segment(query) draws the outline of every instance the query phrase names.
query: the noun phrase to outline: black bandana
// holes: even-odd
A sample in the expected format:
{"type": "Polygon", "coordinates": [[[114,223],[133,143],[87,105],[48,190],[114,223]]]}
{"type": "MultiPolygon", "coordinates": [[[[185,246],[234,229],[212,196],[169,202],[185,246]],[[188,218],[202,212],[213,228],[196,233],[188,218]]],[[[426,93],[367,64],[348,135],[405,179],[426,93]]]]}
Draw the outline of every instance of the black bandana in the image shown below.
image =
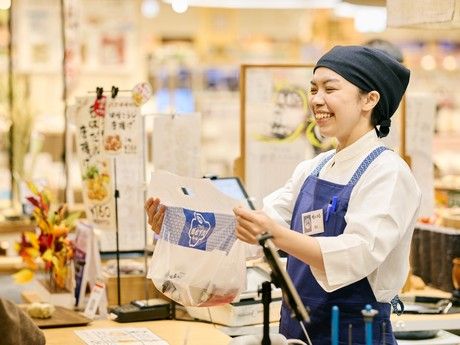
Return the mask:
{"type": "Polygon", "coordinates": [[[389,128],[391,124],[391,117],[397,109],[408,84],[410,75],[410,71],[392,57],[383,51],[367,47],[357,46],[336,46],[320,58],[314,69],[321,67],[329,68],[340,75],[345,79],[364,91],[369,92],[374,90],[379,92],[380,99],[373,112],[377,115],[379,129],[376,128],[379,137],[385,137],[389,132],[389,128]]]}

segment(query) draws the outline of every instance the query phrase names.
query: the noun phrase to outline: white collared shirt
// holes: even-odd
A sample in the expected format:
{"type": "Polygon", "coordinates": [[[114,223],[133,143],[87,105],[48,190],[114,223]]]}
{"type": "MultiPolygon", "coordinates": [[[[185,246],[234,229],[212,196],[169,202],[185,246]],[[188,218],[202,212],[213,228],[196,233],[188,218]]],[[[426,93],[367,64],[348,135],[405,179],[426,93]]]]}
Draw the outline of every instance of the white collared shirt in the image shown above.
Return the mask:
{"type": "MultiPolygon", "coordinates": [[[[345,216],[346,224],[343,234],[336,237],[317,237],[323,257],[325,272],[311,267],[313,274],[320,285],[328,293],[367,277],[378,302],[388,302],[400,291],[408,275],[410,244],[421,201],[421,192],[407,164],[394,151],[386,150],[372,162],[356,184],[352,191],[347,212],[345,216]]],[[[325,165],[319,174],[319,178],[339,184],[347,184],[359,165],[372,150],[384,144],[373,129],[351,145],[340,151],[325,165]]],[[[272,193],[264,199],[264,212],[281,224],[289,227],[294,206],[301,187],[308,176],[324,157],[333,150],[299,164],[285,186],[272,193]]]]}

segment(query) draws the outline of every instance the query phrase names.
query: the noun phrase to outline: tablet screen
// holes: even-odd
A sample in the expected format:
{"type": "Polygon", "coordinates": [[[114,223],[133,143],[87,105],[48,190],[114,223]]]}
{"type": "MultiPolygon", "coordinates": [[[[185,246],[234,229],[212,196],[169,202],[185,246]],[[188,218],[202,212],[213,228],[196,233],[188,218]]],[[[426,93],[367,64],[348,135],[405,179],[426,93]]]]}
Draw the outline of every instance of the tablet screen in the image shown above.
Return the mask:
{"type": "Polygon", "coordinates": [[[212,178],[211,181],[221,192],[235,199],[242,201],[251,209],[255,209],[251,201],[249,200],[248,195],[239,179],[236,177],[225,177],[223,178],[212,178]]]}

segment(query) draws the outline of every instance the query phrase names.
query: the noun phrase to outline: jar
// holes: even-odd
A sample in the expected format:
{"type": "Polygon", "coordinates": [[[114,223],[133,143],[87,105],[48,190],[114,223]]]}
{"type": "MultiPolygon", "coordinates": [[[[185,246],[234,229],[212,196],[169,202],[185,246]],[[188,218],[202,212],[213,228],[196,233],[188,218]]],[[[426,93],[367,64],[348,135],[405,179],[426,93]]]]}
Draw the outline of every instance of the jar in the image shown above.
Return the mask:
{"type": "Polygon", "coordinates": [[[455,290],[459,290],[460,292],[460,257],[458,257],[453,259],[452,275],[452,279],[453,285],[455,290]]]}

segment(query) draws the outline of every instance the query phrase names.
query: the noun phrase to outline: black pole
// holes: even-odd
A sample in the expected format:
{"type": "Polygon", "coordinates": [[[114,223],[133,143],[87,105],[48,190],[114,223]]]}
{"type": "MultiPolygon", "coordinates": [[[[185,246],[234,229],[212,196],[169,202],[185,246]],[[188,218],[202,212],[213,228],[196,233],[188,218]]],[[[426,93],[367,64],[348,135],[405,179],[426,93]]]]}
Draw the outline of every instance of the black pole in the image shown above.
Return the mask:
{"type": "Polygon", "coordinates": [[[121,303],[121,293],[120,289],[121,289],[120,266],[120,258],[119,241],[119,237],[118,214],[118,204],[119,192],[117,188],[116,165],[116,158],[114,158],[114,184],[115,190],[114,194],[115,200],[115,210],[116,244],[116,251],[117,273],[117,302],[120,307],[121,303]]]}
{"type": "Polygon", "coordinates": [[[270,337],[269,333],[270,313],[270,304],[272,300],[271,297],[271,283],[267,281],[266,281],[262,283],[262,287],[260,291],[262,292],[263,315],[263,336],[261,345],[271,345],[270,337]]]}
{"type": "Polygon", "coordinates": [[[272,271],[271,275],[273,283],[277,286],[280,287],[283,292],[284,300],[287,303],[291,310],[291,317],[296,317],[299,322],[310,322],[310,318],[308,313],[290,277],[282,266],[274,245],[271,240],[273,236],[269,233],[265,233],[258,236],[258,241],[260,245],[262,245],[265,256],[272,271]]]}

